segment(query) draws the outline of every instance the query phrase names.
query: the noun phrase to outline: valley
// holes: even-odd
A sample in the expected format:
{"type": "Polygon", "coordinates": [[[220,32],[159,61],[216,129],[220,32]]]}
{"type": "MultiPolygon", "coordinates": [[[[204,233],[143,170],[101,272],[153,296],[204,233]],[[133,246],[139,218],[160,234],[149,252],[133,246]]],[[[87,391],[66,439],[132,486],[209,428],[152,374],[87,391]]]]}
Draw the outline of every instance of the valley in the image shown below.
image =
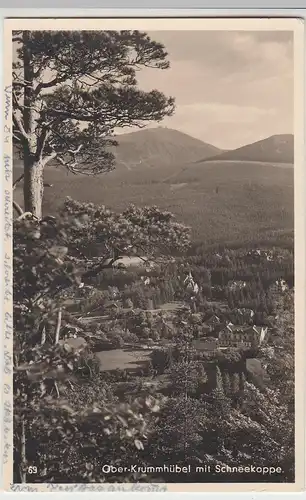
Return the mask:
{"type": "MultiPolygon", "coordinates": [[[[59,210],[68,196],[78,200],[105,205],[117,211],[123,211],[130,203],[137,206],[156,205],[172,212],[181,220],[192,227],[194,240],[210,245],[232,241],[246,242],[251,241],[267,241],[273,231],[281,228],[280,238],[286,239],[293,226],[294,204],[293,205],[294,178],[292,165],[239,161],[219,161],[218,160],[180,166],[175,165],[145,169],[136,168],[130,171],[118,169],[110,173],[95,177],[68,174],[61,169],[49,167],[45,173],[45,182],[53,186],[45,189],[44,209],[46,214],[59,210]]],[[[22,204],[22,191],[20,185],[15,191],[15,200],[22,204]]],[[[14,175],[18,176],[20,169],[16,166],[14,175]]]]}

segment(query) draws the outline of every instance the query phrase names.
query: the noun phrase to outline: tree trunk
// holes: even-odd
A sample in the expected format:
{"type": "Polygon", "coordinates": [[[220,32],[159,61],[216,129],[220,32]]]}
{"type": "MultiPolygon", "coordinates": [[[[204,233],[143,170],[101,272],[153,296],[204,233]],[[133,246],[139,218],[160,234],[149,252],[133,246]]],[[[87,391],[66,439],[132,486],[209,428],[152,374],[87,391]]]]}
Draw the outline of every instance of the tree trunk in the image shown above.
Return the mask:
{"type": "Polygon", "coordinates": [[[44,345],[46,341],[46,327],[44,323],[43,325],[41,335],[41,345],[44,345]]]}
{"type": "Polygon", "coordinates": [[[26,483],[26,443],[25,426],[25,422],[24,417],[23,415],[21,422],[21,448],[20,453],[21,457],[20,464],[20,477],[21,483],[26,483]]]}
{"type": "Polygon", "coordinates": [[[43,193],[44,189],[43,184],[43,166],[42,161],[36,161],[32,154],[26,153],[24,157],[24,208],[26,212],[30,212],[36,217],[40,220],[42,216],[42,209],[43,193]]]}
{"type": "Polygon", "coordinates": [[[39,114],[36,110],[36,100],[34,88],[34,66],[31,48],[31,33],[25,30],[23,33],[23,53],[24,75],[25,86],[24,89],[24,101],[23,116],[24,128],[27,135],[27,139],[24,143],[23,149],[24,171],[24,206],[25,212],[29,212],[41,220],[42,212],[43,186],[43,165],[41,153],[37,148],[37,121],[39,114]]]}
{"type": "Polygon", "coordinates": [[[60,331],[61,327],[62,315],[62,310],[61,307],[58,311],[57,321],[55,335],[55,344],[58,344],[59,342],[60,331]]]}

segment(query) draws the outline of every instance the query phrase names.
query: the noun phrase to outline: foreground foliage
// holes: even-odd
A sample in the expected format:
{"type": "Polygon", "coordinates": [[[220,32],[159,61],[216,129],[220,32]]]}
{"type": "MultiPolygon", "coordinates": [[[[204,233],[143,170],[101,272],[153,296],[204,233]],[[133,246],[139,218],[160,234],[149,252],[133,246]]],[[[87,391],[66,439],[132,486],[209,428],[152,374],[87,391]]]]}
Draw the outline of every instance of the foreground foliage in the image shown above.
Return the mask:
{"type": "Polygon", "coordinates": [[[88,272],[88,260],[80,249],[85,247],[89,240],[103,249],[99,262],[89,272],[102,269],[125,252],[148,252],[152,258],[154,253],[175,247],[177,251],[188,246],[188,229],[172,220],[171,214],[162,212],[153,207],[142,210],[131,209],[120,216],[93,205],[77,204],[68,199],[62,218],[57,219],[48,217],[40,221],[32,217],[20,217],[14,224],[14,412],[15,481],[29,481],[27,471],[29,466],[35,465],[39,470],[36,481],[105,481],[101,473],[101,463],[107,459],[113,462],[120,456],[128,456],[134,451],[143,449],[159,406],[159,398],[144,396],[124,405],[106,391],[98,402],[88,401],[78,407],[66,401],[71,392],[87,379],[98,375],[97,363],[90,352],[73,350],[60,342],[63,303],[68,290],[72,293],[78,289],[82,274],[88,272]]]}

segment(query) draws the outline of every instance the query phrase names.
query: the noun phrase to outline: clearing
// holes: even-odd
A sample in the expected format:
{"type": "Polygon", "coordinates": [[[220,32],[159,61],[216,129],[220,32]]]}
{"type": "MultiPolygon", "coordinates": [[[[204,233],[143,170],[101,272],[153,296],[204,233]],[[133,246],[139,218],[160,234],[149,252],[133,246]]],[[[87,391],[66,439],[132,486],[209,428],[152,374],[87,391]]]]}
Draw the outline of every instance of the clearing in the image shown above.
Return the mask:
{"type": "Polygon", "coordinates": [[[126,348],[122,349],[118,349],[96,353],[96,355],[100,361],[100,371],[112,371],[118,369],[130,371],[136,371],[142,368],[145,368],[149,360],[150,355],[153,350],[133,350],[126,348]]]}

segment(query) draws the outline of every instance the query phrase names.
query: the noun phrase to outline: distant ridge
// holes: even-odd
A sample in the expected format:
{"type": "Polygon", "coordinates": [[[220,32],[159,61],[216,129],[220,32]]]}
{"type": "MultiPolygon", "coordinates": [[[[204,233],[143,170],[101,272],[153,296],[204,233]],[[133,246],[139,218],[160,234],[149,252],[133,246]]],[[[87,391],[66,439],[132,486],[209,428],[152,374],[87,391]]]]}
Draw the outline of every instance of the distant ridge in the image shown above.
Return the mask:
{"type": "Polygon", "coordinates": [[[233,150],[227,151],[217,155],[214,155],[210,158],[204,158],[200,161],[214,160],[221,161],[247,161],[279,163],[294,163],[294,136],[291,134],[281,134],[279,135],[274,135],[270,137],[233,150]]]}
{"type": "Polygon", "coordinates": [[[164,165],[191,163],[200,159],[206,159],[223,153],[225,151],[192,137],[182,132],[172,129],[164,127],[156,127],[128,133],[117,136],[118,146],[113,150],[116,157],[116,167],[130,170],[139,167],[149,168],[164,165]]]}
{"type": "MultiPolygon", "coordinates": [[[[118,146],[110,148],[115,157],[115,169],[120,171],[125,170],[140,170],[151,168],[165,167],[171,165],[175,166],[179,169],[182,165],[191,164],[198,160],[210,158],[225,152],[225,150],[204,142],[180,131],[165,127],[155,127],[122,134],[115,136],[118,146]]],[[[21,162],[15,149],[14,152],[14,166],[21,165],[21,162]]],[[[53,168],[52,165],[48,164],[46,170],[53,168]]]]}

